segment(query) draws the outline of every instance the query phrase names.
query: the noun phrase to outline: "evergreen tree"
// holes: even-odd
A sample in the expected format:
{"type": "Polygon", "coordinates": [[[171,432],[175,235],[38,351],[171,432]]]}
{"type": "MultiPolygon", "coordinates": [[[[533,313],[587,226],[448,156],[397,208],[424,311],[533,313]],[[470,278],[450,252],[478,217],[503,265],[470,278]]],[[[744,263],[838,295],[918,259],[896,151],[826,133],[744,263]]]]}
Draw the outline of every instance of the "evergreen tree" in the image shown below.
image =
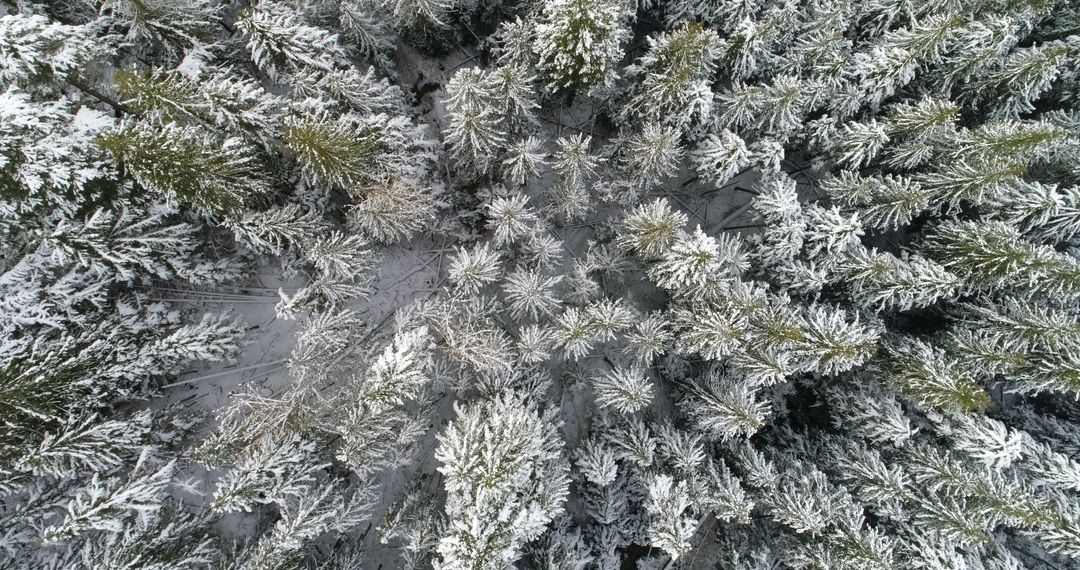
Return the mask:
{"type": "Polygon", "coordinates": [[[594,379],[593,388],[599,406],[613,409],[621,413],[634,413],[648,406],[652,398],[652,386],[641,368],[615,368],[594,379]]]}
{"type": "Polygon", "coordinates": [[[647,188],[661,182],[671,175],[683,154],[677,131],[673,128],[665,128],[656,123],[645,125],[642,131],[627,138],[619,150],[619,164],[622,178],[631,182],[633,186],[647,188]]]}
{"type": "Polygon", "coordinates": [[[283,144],[293,154],[303,170],[313,183],[352,192],[377,176],[379,160],[389,145],[384,138],[387,130],[382,119],[365,124],[352,121],[347,117],[332,118],[325,115],[309,115],[288,120],[283,127],[283,144]]]}
{"type": "Polygon", "coordinates": [[[368,476],[373,470],[398,466],[408,461],[409,445],[425,432],[416,423],[406,404],[421,399],[422,391],[428,383],[427,370],[431,365],[427,347],[429,337],[426,327],[396,335],[391,345],[382,352],[363,376],[354,381],[357,388],[342,413],[343,420],[338,430],[342,437],[342,443],[335,456],[360,476],[368,476]]]}
{"type": "Polygon", "coordinates": [[[473,68],[458,71],[447,86],[448,95],[446,103],[451,119],[446,139],[453,149],[453,158],[471,166],[478,173],[485,173],[493,166],[505,143],[505,134],[500,133],[500,116],[495,106],[496,94],[488,84],[487,77],[481,70],[473,68]]]}
{"type": "Polygon", "coordinates": [[[552,90],[565,90],[583,92],[596,87],[609,85],[614,79],[616,66],[621,58],[622,46],[631,37],[627,22],[633,15],[626,4],[613,0],[558,0],[544,5],[537,29],[537,44],[535,48],[539,56],[539,67],[544,73],[552,90]]]}
{"type": "Polygon", "coordinates": [[[523,545],[539,536],[561,510],[568,491],[567,463],[553,429],[553,418],[514,395],[505,394],[456,409],[458,416],[440,436],[436,457],[442,464],[440,470],[446,478],[447,499],[445,513],[449,521],[447,532],[439,541],[437,568],[497,568],[512,564],[520,557],[523,545]]]}
{"type": "Polygon", "coordinates": [[[267,179],[264,161],[256,149],[239,138],[218,138],[198,128],[172,125],[163,128],[140,121],[127,124],[101,138],[99,144],[140,184],[169,198],[192,205],[211,214],[224,215],[237,213],[246,206],[265,198],[270,191],[270,183],[267,179]]]}
{"type": "Polygon", "coordinates": [[[744,141],[732,132],[725,129],[719,135],[711,134],[696,148],[692,151],[691,156],[694,166],[698,173],[707,178],[720,188],[750,164],[750,153],[744,141]]]}
{"type": "Polygon", "coordinates": [[[673,32],[649,38],[649,51],[625,71],[629,78],[641,77],[641,82],[635,86],[635,93],[623,107],[623,114],[645,123],[660,122],[682,129],[709,116],[712,110],[711,77],[715,69],[721,41],[715,31],[707,29],[699,22],[692,22],[673,32]]]}
{"type": "Polygon", "coordinates": [[[916,307],[925,307],[943,298],[950,298],[960,285],[959,279],[937,264],[916,255],[909,255],[899,258],[890,254],[877,252],[860,247],[850,249],[839,264],[839,269],[852,288],[853,297],[858,304],[869,307],[907,310],[916,307]]]}
{"type": "Polygon", "coordinates": [[[6,86],[25,85],[47,82],[63,82],[70,76],[77,79],[77,70],[92,59],[98,50],[88,31],[84,27],[51,22],[43,15],[17,13],[0,16],[0,52],[4,68],[0,75],[0,83],[6,86]]]}
{"type": "Polygon", "coordinates": [[[1062,1],[939,3],[900,0],[787,2],[400,0],[209,2],[205,0],[109,0],[105,2],[7,2],[0,21],[0,568],[363,568],[602,568],[680,566],[876,570],[1071,568],[1080,557],[1080,352],[1078,219],[1077,8],[1062,1]]]}
{"type": "Polygon", "coordinates": [[[362,197],[349,209],[349,218],[366,233],[378,240],[388,243],[405,240],[413,236],[428,225],[435,212],[435,201],[430,194],[416,187],[406,178],[394,178],[387,182],[367,187],[357,193],[362,197]]]}
{"type": "Polygon", "coordinates": [[[303,24],[299,15],[285,4],[274,2],[262,2],[252,10],[241,14],[237,21],[237,27],[247,38],[247,46],[256,65],[275,81],[286,81],[291,73],[308,69],[327,71],[333,69],[336,60],[345,59],[345,54],[337,42],[337,37],[323,30],[303,24]]]}

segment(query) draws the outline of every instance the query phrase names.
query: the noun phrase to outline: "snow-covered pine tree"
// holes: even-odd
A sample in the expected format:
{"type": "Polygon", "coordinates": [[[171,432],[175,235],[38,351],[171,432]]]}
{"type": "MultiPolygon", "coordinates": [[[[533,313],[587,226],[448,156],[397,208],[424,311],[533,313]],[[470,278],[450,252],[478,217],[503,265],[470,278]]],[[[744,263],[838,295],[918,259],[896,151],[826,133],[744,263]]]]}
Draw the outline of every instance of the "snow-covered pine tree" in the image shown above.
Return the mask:
{"type": "Polygon", "coordinates": [[[662,122],[682,130],[704,121],[711,114],[713,94],[711,87],[711,77],[716,67],[716,60],[719,56],[720,39],[714,30],[707,29],[699,22],[691,22],[673,32],[649,38],[649,51],[632,66],[627,68],[626,73],[629,78],[641,78],[635,88],[635,94],[628,99],[622,111],[626,115],[644,123],[662,122]]]}
{"type": "Polygon", "coordinates": [[[562,511],[569,485],[568,464],[556,435],[554,420],[549,412],[542,412],[516,394],[501,394],[492,399],[475,402],[466,407],[457,406],[457,417],[440,436],[435,456],[442,464],[440,471],[445,476],[447,530],[439,542],[437,567],[450,569],[463,568],[498,568],[513,564],[520,558],[523,545],[540,536],[555,517],[562,511]]]}
{"type": "Polygon", "coordinates": [[[553,91],[585,92],[596,87],[609,85],[614,79],[617,65],[622,57],[623,46],[630,38],[629,21],[634,15],[632,6],[618,0],[559,0],[544,4],[537,24],[535,49],[539,57],[539,67],[553,91]]]}
{"type": "Polygon", "coordinates": [[[599,568],[689,566],[748,568],[1058,570],[1080,561],[1080,390],[1078,209],[1077,8],[1061,1],[955,3],[825,0],[815,2],[566,0],[552,3],[457,0],[339,0],[224,3],[199,0],[111,0],[102,4],[6,2],[0,23],[0,566],[16,568],[361,568],[376,562],[410,568],[599,568]],[[217,310],[231,305],[250,322],[251,346],[238,342],[239,322],[217,310]],[[198,372],[241,356],[244,367],[198,372]],[[216,411],[214,425],[200,426],[197,411],[216,411]]]}

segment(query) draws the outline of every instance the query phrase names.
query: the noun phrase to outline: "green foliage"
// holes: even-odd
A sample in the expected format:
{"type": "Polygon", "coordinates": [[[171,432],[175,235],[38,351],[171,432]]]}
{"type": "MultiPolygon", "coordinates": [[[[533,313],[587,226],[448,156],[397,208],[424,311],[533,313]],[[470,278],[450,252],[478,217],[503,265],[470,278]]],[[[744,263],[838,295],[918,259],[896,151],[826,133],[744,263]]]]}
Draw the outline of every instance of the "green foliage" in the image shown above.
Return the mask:
{"type": "Polygon", "coordinates": [[[264,200],[271,191],[271,182],[267,175],[267,165],[262,154],[243,139],[229,137],[221,138],[196,127],[183,127],[170,124],[162,128],[143,121],[127,123],[117,130],[106,134],[99,141],[100,146],[111,154],[116,164],[130,174],[136,182],[173,200],[190,205],[214,215],[228,215],[240,212],[245,206],[264,200]]]}
{"type": "Polygon", "coordinates": [[[375,176],[380,156],[389,149],[380,136],[381,129],[375,125],[358,125],[345,118],[334,119],[321,116],[308,116],[287,121],[282,129],[282,143],[294,156],[313,183],[352,192],[356,191],[375,176]]]}
{"type": "Polygon", "coordinates": [[[538,39],[539,67],[545,74],[552,90],[583,92],[598,86],[609,84],[615,75],[615,66],[621,58],[622,45],[630,38],[630,32],[626,25],[628,17],[627,6],[615,0],[558,0],[544,5],[537,35],[538,39]]]}

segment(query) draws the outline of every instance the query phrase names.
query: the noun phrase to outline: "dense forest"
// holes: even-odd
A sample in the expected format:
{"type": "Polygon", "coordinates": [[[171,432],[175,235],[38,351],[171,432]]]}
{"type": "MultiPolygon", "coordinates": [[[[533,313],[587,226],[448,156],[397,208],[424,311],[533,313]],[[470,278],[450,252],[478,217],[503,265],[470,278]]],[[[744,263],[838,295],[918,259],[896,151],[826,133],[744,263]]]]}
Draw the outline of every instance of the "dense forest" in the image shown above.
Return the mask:
{"type": "Polygon", "coordinates": [[[0,0],[0,570],[180,570],[393,569],[1058,570],[1080,566],[1080,3],[1064,0],[0,0]]]}

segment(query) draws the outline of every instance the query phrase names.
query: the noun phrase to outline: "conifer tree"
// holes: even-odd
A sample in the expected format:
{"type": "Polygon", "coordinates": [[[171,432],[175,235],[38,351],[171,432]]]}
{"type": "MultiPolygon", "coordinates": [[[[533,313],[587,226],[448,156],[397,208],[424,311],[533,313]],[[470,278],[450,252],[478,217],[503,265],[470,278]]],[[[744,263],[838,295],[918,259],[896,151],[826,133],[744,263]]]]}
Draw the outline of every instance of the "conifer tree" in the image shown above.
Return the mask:
{"type": "Polygon", "coordinates": [[[916,255],[908,255],[899,258],[890,254],[882,253],[860,247],[850,249],[839,263],[839,268],[852,288],[853,297],[858,304],[870,307],[906,310],[916,307],[925,307],[943,298],[951,297],[960,285],[959,279],[937,264],[916,255]]]}
{"type": "Polygon", "coordinates": [[[453,157],[469,166],[477,172],[484,173],[491,169],[504,146],[506,134],[500,133],[500,115],[495,105],[496,94],[489,84],[487,75],[479,69],[473,68],[459,71],[452,78],[447,87],[448,96],[446,103],[451,119],[447,135],[447,143],[453,147],[453,157]]]}
{"type": "Polygon", "coordinates": [[[457,408],[458,417],[440,436],[436,457],[442,464],[440,471],[446,476],[448,531],[439,541],[437,568],[495,568],[513,564],[520,556],[524,544],[538,537],[560,512],[568,490],[567,463],[553,429],[553,419],[516,395],[504,394],[488,400],[457,408]]]}
{"type": "Polygon", "coordinates": [[[427,369],[431,366],[428,351],[429,336],[426,327],[396,335],[391,345],[382,352],[363,376],[356,379],[357,390],[342,412],[343,420],[338,429],[342,436],[342,443],[335,456],[360,476],[365,476],[375,469],[397,466],[407,461],[407,449],[414,439],[422,435],[405,407],[406,403],[419,400],[428,382],[427,369]]]}
{"type": "Polygon", "coordinates": [[[669,177],[682,157],[683,151],[678,139],[678,132],[673,128],[665,128],[655,123],[644,125],[641,132],[628,137],[619,150],[619,164],[623,179],[632,181],[633,186],[647,188],[660,182],[669,177]]]}
{"type": "Polygon", "coordinates": [[[494,0],[348,0],[294,1],[112,0],[105,2],[7,2],[0,24],[0,568],[350,568],[601,568],[678,566],[876,570],[1071,568],[1080,557],[1080,334],[1076,306],[1080,285],[1076,6],[1058,1],[955,3],[569,0],[511,3],[494,0]]]}
{"type": "Polygon", "coordinates": [[[675,242],[676,234],[687,223],[687,217],[679,211],[672,211],[667,199],[660,198],[638,206],[622,220],[618,238],[619,244],[644,258],[656,258],[668,251],[675,242]]]}
{"type": "Polygon", "coordinates": [[[698,173],[706,177],[720,188],[733,177],[749,165],[750,161],[750,153],[745,142],[735,134],[725,129],[719,135],[711,134],[697,147],[691,153],[691,158],[698,173]]]}
{"type": "Polygon", "coordinates": [[[380,156],[389,144],[382,138],[386,128],[377,124],[359,124],[346,117],[333,118],[325,115],[309,115],[288,120],[283,128],[283,143],[294,155],[305,173],[313,183],[352,192],[379,174],[377,170],[380,156]]]}
{"type": "Polygon", "coordinates": [[[502,287],[508,302],[511,317],[517,320],[521,320],[527,317],[532,320],[538,319],[541,315],[552,316],[560,305],[560,301],[552,289],[562,280],[562,276],[545,276],[536,271],[522,268],[514,271],[506,275],[502,287]]]}
{"type": "Polygon", "coordinates": [[[989,396],[960,362],[946,355],[943,351],[918,340],[910,339],[887,349],[883,373],[886,383],[925,406],[934,409],[969,411],[980,411],[990,404],[989,396]]]}
{"type": "Polygon", "coordinates": [[[407,239],[423,229],[434,216],[435,206],[433,196],[415,186],[406,178],[396,177],[386,182],[366,187],[357,192],[361,198],[349,209],[349,218],[365,232],[380,241],[388,243],[407,239]]]}
{"type": "Polygon", "coordinates": [[[544,5],[537,29],[537,44],[535,48],[539,56],[539,67],[544,73],[551,89],[584,92],[595,87],[608,85],[613,81],[616,66],[621,58],[622,45],[630,38],[630,31],[627,26],[628,20],[633,16],[626,4],[613,0],[558,0],[544,5]]]}
{"type": "Polygon", "coordinates": [[[641,82],[635,86],[635,95],[629,98],[623,108],[624,114],[644,123],[661,122],[682,129],[709,116],[712,110],[711,76],[716,67],[721,40],[714,30],[706,29],[700,22],[686,23],[676,31],[649,38],[649,51],[625,72],[629,78],[641,77],[641,82]]]}
{"type": "Polygon", "coordinates": [[[274,2],[263,2],[251,10],[240,15],[237,21],[238,28],[247,38],[247,44],[254,62],[274,81],[286,81],[290,73],[309,69],[327,71],[333,69],[336,60],[344,59],[345,55],[337,41],[337,37],[323,30],[303,24],[298,14],[285,4],[274,2]]]}
{"type": "Polygon", "coordinates": [[[594,379],[593,388],[599,406],[606,408],[611,408],[621,413],[633,413],[642,409],[648,405],[652,398],[652,390],[651,385],[643,370],[638,368],[616,368],[594,379]]]}
{"type": "Polygon", "coordinates": [[[103,137],[99,144],[112,155],[115,162],[130,172],[134,179],[148,188],[161,193],[168,198],[190,204],[211,214],[224,215],[236,213],[246,206],[265,198],[271,188],[265,172],[265,164],[257,150],[243,140],[236,138],[221,139],[197,128],[171,125],[164,128],[140,121],[125,125],[103,137]]]}
{"type": "Polygon", "coordinates": [[[93,58],[97,50],[86,29],[82,27],[51,22],[44,16],[34,14],[10,13],[0,17],[0,52],[3,56],[3,70],[0,74],[0,83],[6,86],[25,85],[44,82],[63,82],[70,76],[76,76],[79,68],[93,58]]]}
{"type": "Polygon", "coordinates": [[[506,151],[506,157],[502,162],[504,174],[511,182],[520,186],[540,175],[541,169],[546,163],[546,154],[543,150],[541,140],[530,136],[509,145],[506,151]]]}
{"type": "Polygon", "coordinates": [[[842,171],[839,176],[823,181],[822,188],[834,202],[846,208],[857,208],[864,223],[871,227],[885,229],[906,225],[918,214],[930,206],[932,195],[917,182],[904,178],[888,175],[881,177],[862,177],[850,171],[842,171]]]}

